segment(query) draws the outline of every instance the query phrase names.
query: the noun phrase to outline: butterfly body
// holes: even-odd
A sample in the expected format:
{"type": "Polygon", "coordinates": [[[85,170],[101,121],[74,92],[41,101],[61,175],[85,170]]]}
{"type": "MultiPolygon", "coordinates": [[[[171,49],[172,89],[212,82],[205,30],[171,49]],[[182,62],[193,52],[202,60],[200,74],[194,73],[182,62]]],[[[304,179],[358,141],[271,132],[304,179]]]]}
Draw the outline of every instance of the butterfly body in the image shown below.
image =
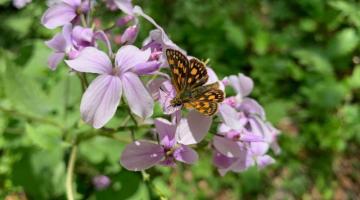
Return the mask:
{"type": "Polygon", "coordinates": [[[218,103],[223,101],[224,97],[223,91],[219,89],[219,83],[214,83],[205,85],[209,78],[207,72],[205,65],[202,62],[195,58],[188,60],[187,57],[180,52],[176,50],[171,49],[167,49],[166,54],[171,71],[172,77],[172,82],[175,87],[176,91],[176,95],[170,102],[171,106],[175,107],[180,106],[184,106],[189,109],[195,109],[202,114],[210,116],[216,113],[218,107],[218,103]]]}

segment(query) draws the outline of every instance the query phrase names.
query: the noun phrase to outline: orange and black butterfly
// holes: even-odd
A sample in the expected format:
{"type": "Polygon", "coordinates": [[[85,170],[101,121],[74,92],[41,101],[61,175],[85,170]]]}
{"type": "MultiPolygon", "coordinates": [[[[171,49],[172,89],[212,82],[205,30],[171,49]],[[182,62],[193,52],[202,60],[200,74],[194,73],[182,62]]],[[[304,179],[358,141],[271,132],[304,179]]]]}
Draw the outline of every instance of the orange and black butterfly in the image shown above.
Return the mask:
{"type": "Polygon", "coordinates": [[[169,64],[171,70],[172,78],[172,83],[175,87],[176,91],[176,97],[171,100],[171,105],[175,107],[178,106],[184,106],[189,109],[195,109],[199,112],[205,115],[210,116],[216,113],[218,108],[218,104],[224,100],[224,92],[219,89],[219,84],[218,82],[206,85],[205,84],[208,80],[209,77],[204,63],[195,58],[188,60],[186,56],[181,53],[180,51],[172,49],[167,49],[166,52],[167,60],[169,64]]]}

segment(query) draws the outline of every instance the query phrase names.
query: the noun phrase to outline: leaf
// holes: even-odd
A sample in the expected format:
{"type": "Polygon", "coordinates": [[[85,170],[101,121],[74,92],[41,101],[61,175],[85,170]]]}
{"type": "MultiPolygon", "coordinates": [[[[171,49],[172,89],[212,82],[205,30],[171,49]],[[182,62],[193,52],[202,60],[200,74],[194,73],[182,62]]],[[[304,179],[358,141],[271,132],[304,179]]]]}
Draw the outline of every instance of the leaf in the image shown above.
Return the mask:
{"type": "Polygon", "coordinates": [[[359,43],[359,36],[353,28],[346,28],[339,32],[329,41],[327,49],[329,54],[330,55],[336,57],[344,56],[345,55],[349,54],[355,50],[359,43]]]}
{"type": "Polygon", "coordinates": [[[243,49],[245,48],[246,44],[246,38],[245,34],[241,28],[235,25],[230,22],[228,22],[224,24],[225,34],[226,32],[226,38],[238,48],[242,50],[243,49]]]}
{"type": "Polygon", "coordinates": [[[94,138],[85,142],[81,143],[80,148],[80,152],[86,159],[95,164],[98,164],[106,160],[106,159],[112,163],[119,163],[120,156],[121,152],[124,147],[123,145],[116,141],[108,138],[102,137],[94,137],[94,138]]]}
{"type": "Polygon", "coordinates": [[[354,89],[359,88],[360,88],[360,65],[357,65],[354,69],[352,74],[349,78],[348,76],[347,82],[350,87],[354,89]]]}
{"type": "Polygon", "coordinates": [[[28,148],[24,149],[20,149],[17,151],[22,153],[22,157],[14,163],[12,170],[11,180],[14,185],[18,185],[22,186],[29,199],[36,199],[40,200],[53,199],[62,195],[64,195],[65,191],[65,164],[63,161],[63,153],[61,148],[55,148],[49,151],[37,150],[33,148],[28,148]]]}
{"type": "Polygon", "coordinates": [[[333,71],[332,66],[328,58],[320,52],[314,49],[298,49],[292,52],[293,56],[299,59],[299,62],[303,65],[307,66],[310,72],[311,71],[315,71],[320,73],[324,75],[329,75],[333,74],[333,71]]]}
{"type": "Polygon", "coordinates": [[[25,126],[26,132],[28,136],[33,143],[41,148],[48,150],[52,150],[52,149],[61,147],[62,140],[61,139],[61,133],[59,129],[55,127],[47,125],[41,125],[35,126],[30,124],[26,124],[25,126]]]}
{"type": "Polygon", "coordinates": [[[28,77],[23,74],[22,71],[9,61],[7,65],[5,73],[1,76],[5,91],[6,97],[11,100],[13,105],[18,109],[28,113],[32,113],[38,115],[43,115],[49,113],[51,109],[51,107],[45,94],[41,89],[41,87],[35,80],[28,77]]]}

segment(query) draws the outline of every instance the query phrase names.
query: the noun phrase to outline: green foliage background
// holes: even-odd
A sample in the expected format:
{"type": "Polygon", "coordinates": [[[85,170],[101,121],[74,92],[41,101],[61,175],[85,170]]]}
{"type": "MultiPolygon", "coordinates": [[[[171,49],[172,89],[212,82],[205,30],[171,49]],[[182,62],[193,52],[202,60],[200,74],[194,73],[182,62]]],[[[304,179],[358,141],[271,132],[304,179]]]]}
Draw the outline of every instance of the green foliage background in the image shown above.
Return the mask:
{"type": "MultiPolygon", "coordinates": [[[[20,11],[11,6],[10,0],[0,0],[0,199],[24,192],[28,199],[65,199],[64,182],[71,138],[84,136],[88,139],[80,144],[76,168],[76,179],[77,197],[87,199],[298,199],[357,199],[360,195],[360,108],[359,104],[360,96],[360,4],[356,1],[300,0],[296,1],[274,0],[243,0],[239,1],[221,0],[167,0],[135,1],[167,31],[173,41],[198,58],[211,58],[210,64],[221,77],[240,72],[248,75],[255,80],[255,89],[252,96],[264,105],[269,120],[282,131],[279,141],[282,151],[275,164],[261,171],[254,168],[240,174],[230,173],[221,178],[211,164],[211,153],[207,151],[200,152],[200,162],[191,167],[180,165],[174,169],[159,167],[149,170],[150,182],[144,182],[141,174],[123,170],[118,162],[125,141],[129,139],[128,131],[119,132],[115,140],[95,135],[92,129],[79,121],[79,104],[81,96],[81,86],[76,76],[70,76],[64,64],[54,73],[47,69],[46,61],[50,51],[43,43],[60,30],[50,31],[40,25],[40,18],[46,7],[44,1],[35,1],[20,11]],[[112,178],[112,187],[102,191],[96,191],[91,184],[91,178],[98,174],[105,174],[112,178]]],[[[121,13],[97,10],[99,17],[115,20],[121,13]]],[[[146,37],[152,26],[142,20],[140,40],[146,37]]],[[[117,116],[109,125],[114,126],[122,122],[126,114],[118,112],[117,116]]],[[[139,139],[144,131],[135,134],[139,139]]]]}

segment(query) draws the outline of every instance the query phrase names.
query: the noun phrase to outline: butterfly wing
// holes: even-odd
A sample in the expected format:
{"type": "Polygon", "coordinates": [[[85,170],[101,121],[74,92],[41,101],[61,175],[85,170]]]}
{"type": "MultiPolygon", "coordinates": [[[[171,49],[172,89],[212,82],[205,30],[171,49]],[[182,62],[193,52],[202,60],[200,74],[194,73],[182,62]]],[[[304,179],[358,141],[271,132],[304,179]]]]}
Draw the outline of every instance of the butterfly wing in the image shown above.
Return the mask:
{"type": "Polygon", "coordinates": [[[167,60],[169,64],[172,76],[172,81],[177,93],[184,90],[187,86],[187,78],[189,70],[189,62],[186,56],[181,53],[180,51],[172,49],[166,49],[166,52],[167,60]]]}
{"type": "Polygon", "coordinates": [[[219,83],[217,82],[215,83],[199,87],[196,88],[192,90],[193,95],[194,93],[194,98],[189,102],[185,104],[185,107],[189,108],[193,108],[195,109],[202,114],[210,116],[216,113],[218,108],[218,103],[222,102],[224,99],[224,93],[223,91],[219,89],[219,83]]]}
{"type": "Polygon", "coordinates": [[[197,110],[199,112],[205,115],[210,116],[214,115],[217,112],[218,108],[218,103],[214,102],[203,101],[197,100],[195,100],[185,104],[186,107],[189,108],[193,108],[197,110]]]}
{"type": "Polygon", "coordinates": [[[192,89],[203,85],[207,82],[209,77],[207,73],[206,67],[205,67],[204,63],[195,58],[190,59],[189,70],[187,78],[187,84],[188,88],[192,88],[192,89]]]}

